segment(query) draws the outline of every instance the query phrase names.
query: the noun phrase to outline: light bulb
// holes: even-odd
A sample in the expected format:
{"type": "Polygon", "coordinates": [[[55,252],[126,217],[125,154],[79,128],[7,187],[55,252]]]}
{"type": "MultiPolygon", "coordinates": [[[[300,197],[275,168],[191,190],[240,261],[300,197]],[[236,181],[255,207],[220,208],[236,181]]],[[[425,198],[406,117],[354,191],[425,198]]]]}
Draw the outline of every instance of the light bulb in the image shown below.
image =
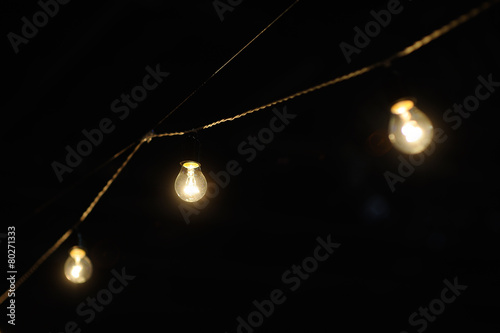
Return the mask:
{"type": "Polygon", "coordinates": [[[92,264],[90,260],[86,255],[85,250],[77,246],[75,246],[69,250],[69,256],[65,263],[64,269],[66,278],[70,281],[74,283],[83,283],[87,281],[90,277],[92,273],[92,264]]]}
{"type": "Polygon", "coordinates": [[[433,127],[428,117],[420,110],[415,106],[412,100],[405,99],[397,102],[391,107],[391,117],[389,123],[389,138],[393,145],[399,150],[404,153],[411,154],[417,154],[425,150],[432,140],[433,134],[433,127]]]}
{"type": "Polygon", "coordinates": [[[201,164],[197,162],[193,161],[185,161],[181,163],[181,169],[175,181],[175,190],[178,196],[183,200],[187,202],[194,202],[199,200],[205,195],[207,188],[207,183],[206,179],[201,171],[201,164]]]}

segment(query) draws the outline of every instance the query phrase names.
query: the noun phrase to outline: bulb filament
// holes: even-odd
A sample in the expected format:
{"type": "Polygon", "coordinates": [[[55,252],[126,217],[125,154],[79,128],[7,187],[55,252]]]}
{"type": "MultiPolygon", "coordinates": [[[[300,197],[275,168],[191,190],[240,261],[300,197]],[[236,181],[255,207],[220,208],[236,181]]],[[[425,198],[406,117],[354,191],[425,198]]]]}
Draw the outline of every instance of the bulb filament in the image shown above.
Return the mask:
{"type": "Polygon", "coordinates": [[[199,193],[199,190],[195,180],[194,173],[195,172],[191,169],[188,169],[187,174],[186,186],[184,188],[184,193],[190,196],[194,195],[199,193]]]}
{"type": "Polygon", "coordinates": [[[71,271],[71,274],[73,277],[78,278],[80,275],[80,273],[82,270],[83,269],[81,265],[78,264],[74,266],[73,267],[71,271]]]}
{"type": "Polygon", "coordinates": [[[412,120],[405,123],[401,130],[402,134],[406,137],[407,142],[414,142],[418,140],[422,137],[423,133],[422,129],[418,125],[416,121],[412,120]]]}

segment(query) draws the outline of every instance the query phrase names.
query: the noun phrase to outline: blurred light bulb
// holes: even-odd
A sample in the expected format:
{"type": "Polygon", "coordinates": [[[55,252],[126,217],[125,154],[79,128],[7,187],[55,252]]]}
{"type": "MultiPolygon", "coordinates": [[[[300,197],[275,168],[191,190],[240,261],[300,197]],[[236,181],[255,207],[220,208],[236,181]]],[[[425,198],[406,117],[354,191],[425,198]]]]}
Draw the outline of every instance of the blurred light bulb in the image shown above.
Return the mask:
{"type": "Polygon", "coordinates": [[[411,154],[416,154],[421,152],[427,148],[431,141],[433,136],[433,127],[428,117],[414,105],[413,101],[405,99],[397,102],[391,107],[391,117],[389,123],[389,138],[393,145],[399,150],[404,153],[411,154]]]}
{"type": "Polygon", "coordinates": [[[199,200],[205,195],[207,188],[207,183],[206,179],[201,171],[201,164],[197,162],[193,161],[185,161],[181,163],[181,169],[175,181],[175,190],[178,196],[183,200],[187,202],[194,202],[199,200]]]}
{"type": "Polygon", "coordinates": [[[75,246],[69,250],[69,256],[65,263],[64,269],[66,278],[70,281],[74,283],[83,283],[87,281],[90,277],[92,273],[92,264],[90,260],[86,255],[85,250],[77,246],[75,246]]]}

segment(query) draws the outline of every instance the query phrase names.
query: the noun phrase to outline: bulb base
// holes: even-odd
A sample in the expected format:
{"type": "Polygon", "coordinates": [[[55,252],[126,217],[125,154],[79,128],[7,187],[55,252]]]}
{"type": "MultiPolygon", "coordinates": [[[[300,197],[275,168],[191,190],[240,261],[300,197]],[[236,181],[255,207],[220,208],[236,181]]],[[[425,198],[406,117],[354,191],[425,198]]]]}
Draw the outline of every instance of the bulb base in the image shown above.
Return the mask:
{"type": "Polygon", "coordinates": [[[391,113],[398,115],[405,114],[409,112],[415,105],[415,100],[411,98],[402,98],[397,100],[393,103],[393,104],[391,108],[391,113]]]}
{"type": "Polygon", "coordinates": [[[187,168],[187,169],[191,169],[200,168],[201,166],[202,165],[198,162],[190,160],[188,160],[180,162],[181,166],[187,168]]]}
{"type": "Polygon", "coordinates": [[[77,258],[82,258],[86,256],[86,251],[82,248],[78,246],[74,246],[70,249],[69,253],[71,257],[76,259],[77,258]]]}

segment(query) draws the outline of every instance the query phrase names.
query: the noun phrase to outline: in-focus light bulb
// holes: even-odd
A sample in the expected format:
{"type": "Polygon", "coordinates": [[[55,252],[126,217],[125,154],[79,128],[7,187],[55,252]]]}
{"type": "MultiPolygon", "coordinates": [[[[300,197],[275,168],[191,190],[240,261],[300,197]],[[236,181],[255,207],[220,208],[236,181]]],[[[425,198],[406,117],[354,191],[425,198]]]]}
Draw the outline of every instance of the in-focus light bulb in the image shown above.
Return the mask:
{"type": "Polygon", "coordinates": [[[393,145],[399,150],[404,153],[411,154],[417,154],[425,150],[432,140],[433,134],[433,127],[428,117],[414,105],[414,101],[405,99],[397,102],[391,107],[391,117],[389,123],[389,138],[393,145]]]}
{"type": "Polygon", "coordinates": [[[181,163],[181,169],[175,181],[175,190],[178,196],[183,200],[187,202],[194,202],[199,200],[205,195],[207,188],[207,183],[206,179],[201,171],[201,164],[197,162],[193,161],[185,161],[181,163]]]}
{"type": "Polygon", "coordinates": [[[69,256],[66,261],[64,269],[66,278],[70,281],[74,283],[83,283],[87,281],[90,277],[92,273],[92,264],[90,260],[86,255],[85,250],[77,246],[75,246],[69,250],[69,256]]]}

